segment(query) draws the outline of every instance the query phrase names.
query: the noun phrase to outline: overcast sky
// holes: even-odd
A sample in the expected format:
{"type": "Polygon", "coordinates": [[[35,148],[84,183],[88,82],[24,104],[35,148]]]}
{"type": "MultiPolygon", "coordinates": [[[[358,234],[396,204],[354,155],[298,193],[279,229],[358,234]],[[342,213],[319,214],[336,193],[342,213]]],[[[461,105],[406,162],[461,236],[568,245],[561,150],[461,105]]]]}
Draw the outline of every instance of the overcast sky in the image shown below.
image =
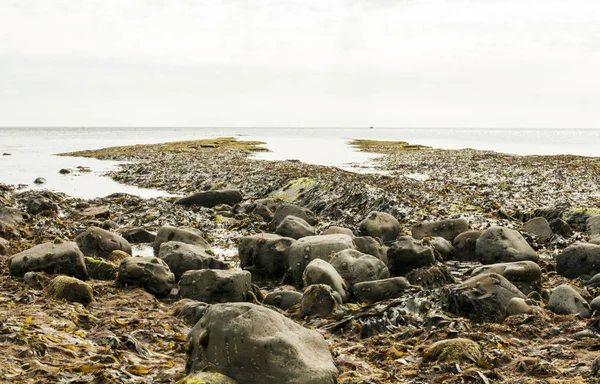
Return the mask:
{"type": "Polygon", "coordinates": [[[600,0],[203,0],[0,0],[0,126],[292,126],[489,127],[600,127],[600,0]]]}

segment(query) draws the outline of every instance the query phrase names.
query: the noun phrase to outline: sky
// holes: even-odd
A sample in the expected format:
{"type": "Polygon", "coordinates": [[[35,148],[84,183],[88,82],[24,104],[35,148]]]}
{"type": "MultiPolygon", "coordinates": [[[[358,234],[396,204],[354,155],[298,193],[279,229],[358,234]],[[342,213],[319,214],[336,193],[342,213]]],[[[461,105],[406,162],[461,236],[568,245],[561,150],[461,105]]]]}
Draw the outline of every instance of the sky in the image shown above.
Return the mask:
{"type": "Polygon", "coordinates": [[[600,0],[163,0],[0,0],[0,126],[138,126],[405,127],[521,127],[600,128],[600,0]]]}

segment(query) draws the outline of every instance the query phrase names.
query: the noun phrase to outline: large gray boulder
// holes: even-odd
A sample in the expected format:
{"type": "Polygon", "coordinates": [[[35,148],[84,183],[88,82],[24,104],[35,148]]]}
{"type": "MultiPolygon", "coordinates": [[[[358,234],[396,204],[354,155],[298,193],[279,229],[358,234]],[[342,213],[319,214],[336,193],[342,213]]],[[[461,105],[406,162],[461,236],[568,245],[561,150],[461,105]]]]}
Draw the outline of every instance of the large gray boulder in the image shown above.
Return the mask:
{"type": "Polygon", "coordinates": [[[588,232],[590,235],[590,243],[600,245],[600,215],[594,215],[590,217],[589,217],[586,222],[586,228],[588,232]]]}
{"type": "Polygon", "coordinates": [[[0,208],[0,221],[1,221],[9,225],[18,225],[23,223],[27,215],[16,208],[6,207],[2,207],[4,208],[0,208]]]}
{"type": "Polygon", "coordinates": [[[331,258],[330,263],[337,271],[348,285],[351,286],[361,282],[368,281],[385,279],[390,276],[387,266],[380,260],[374,256],[365,254],[357,250],[347,249],[337,253],[331,258]]]}
{"type": "Polygon", "coordinates": [[[357,237],[353,237],[353,239],[357,249],[361,252],[367,254],[377,257],[379,259],[387,265],[388,261],[387,256],[387,252],[389,247],[385,246],[376,238],[369,236],[361,236],[357,237]]]}
{"type": "Polygon", "coordinates": [[[600,272],[600,245],[597,245],[585,243],[577,243],[568,247],[560,254],[556,256],[556,269],[557,273],[569,278],[575,278],[581,276],[592,276],[600,272]]]}
{"type": "Polygon", "coordinates": [[[232,206],[241,202],[243,198],[241,193],[237,190],[211,190],[207,191],[201,192],[185,197],[176,201],[175,204],[186,205],[196,205],[209,208],[222,204],[226,204],[232,206]]]}
{"type": "Polygon", "coordinates": [[[546,218],[542,217],[536,217],[524,223],[523,228],[528,232],[536,236],[540,243],[546,243],[551,240],[554,234],[546,218]]]}
{"type": "Polygon", "coordinates": [[[538,264],[531,261],[519,261],[521,262],[501,263],[481,266],[473,270],[471,275],[474,276],[487,273],[496,273],[503,276],[507,279],[526,295],[532,292],[541,290],[542,286],[541,278],[542,276],[542,271],[538,264]]]}
{"type": "Polygon", "coordinates": [[[317,224],[316,215],[308,209],[304,208],[294,204],[284,203],[277,207],[272,220],[271,226],[272,230],[276,230],[277,228],[286,217],[290,216],[294,216],[304,220],[306,222],[311,226],[317,224]]]}
{"type": "Polygon", "coordinates": [[[295,216],[290,216],[285,217],[277,227],[275,233],[282,236],[297,239],[308,236],[314,236],[316,233],[314,229],[304,220],[295,216]]]}
{"type": "Polygon", "coordinates": [[[43,212],[49,211],[53,212],[57,212],[59,208],[58,205],[51,200],[45,197],[39,196],[33,196],[26,201],[27,212],[33,215],[43,212]]]}
{"type": "Polygon", "coordinates": [[[62,274],[75,277],[82,280],[87,280],[88,276],[83,255],[75,242],[65,242],[55,243],[51,242],[38,245],[25,251],[13,255],[8,261],[9,272],[13,276],[21,277],[26,273],[31,271],[36,272],[45,272],[51,274],[62,274]]]}
{"type": "Polygon", "coordinates": [[[528,260],[537,262],[539,257],[519,232],[508,228],[498,227],[491,227],[481,234],[476,243],[476,253],[483,264],[489,264],[505,262],[525,261],[528,260]]]}
{"type": "Polygon", "coordinates": [[[410,284],[406,278],[402,277],[387,278],[387,279],[367,281],[355,284],[353,287],[353,294],[357,301],[371,303],[393,298],[399,297],[403,291],[410,287],[410,284]]]}
{"type": "Polygon", "coordinates": [[[75,241],[85,256],[90,256],[102,258],[107,258],[112,251],[119,250],[131,255],[132,253],[132,247],[124,238],[112,232],[96,227],[90,227],[75,238],[75,241]]]}
{"type": "Polygon", "coordinates": [[[125,286],[134,286],[141,287],[158,297],[163,297],[168,296],[172,289],[176,287],[174,274],[170,271],[168,265],[162,260],[156,257],[128,257],[122,260],[119,265],[119,270],[117,280],[117,284],[125,286]]]}
{"type": "Polygon", "coordinates": [[[165,261],[175,276],[176,281],[179,281],[184,272],[191,270],[210,269],[228,269],[228,265],[224,262],[215,258],[207,253],[203,248],[193,245],[174,241],[162,243],[159,252],[158,257],[165,261]]]}
{"type": "Polygon", "coordinates": [[[293,239],[274,234],[260,233],[245,237],[240,240],[238,247],[238,251],[241,268],[251,270],[254,278],[259,280],[266,279],[281,279],[287,271],[289,265],[288,260],[287,249],[296,241],[293,239]]]}
{"type": "Polygon", "coordinates": [[[493,321],[498,322],[503,321],[507,314],[508,304],[513,297],[525,298],[525,295],[509,281],[501,275],[493,273],[488,273],[475,276],[460,284],[442,288],[442,302],[444,309],[456,315],[466,317],[473,321],[493,321]]]}
{"type": "Polygon", "coordinates": [[[327,343],[319,333],[303,327],[273,310],[250,303],[215,304],[208,309],[203,317],[189,333],[186,368],[186,373],[198,371],[211,368],[234,379],[240,384],[261,384],[265,383],[282,384],[336,384],[338,375],[338,371],[334,363],[327,343]]]}
{"type": "Polygon", "coordinates": [[[359,231],[363,235],[380,238],[382,242],[387,243],[393,242],[397,237],[401,228],[400,224],[396,218],[388,213],[374,211],[369,213],[367,217],[359,223],[359,231]]]}
{"type": "Polygon", "coordinates": [[[235,270],[192,270],[184,273],[179,283],[180,291],[179,293],[182,297],[209,303],[241,302],[248,301],[251,288],[251,273],[247,271],[235,270]]]}
{"type": "Polygon", "coordinates": [[[555,313],[565,315],[576,314],[584,318],[590,317],[591,313],[590,306],[573,287],[567,284],[564,284],[557,287],[553,290],[548,303],[547,308],[555,313]]]}
{"type": "Polygon", "coordinates": [[[459,219],[449,219],[443,220],[422,222],[414,225],[411,231],[414,238],[419,240],[428,237],[441,237],[451,242],[452,242],[457,235],[470,229],[467,220],[461,218],[459,219]]]}
{"type": "Polygon", "coordinates": [[[424,244],[420,241],[415,239],[410,236],[401,236],[391,246],[388,250],[388,266],[391,276],[402,276],[414,269],[434,264],[436,262],[435,253],[433,247],[424,244]]]}
{"type": "Polygon", "coordinates": [[[302,275],[307,264],[316,258],[329,261],[332,255],[345,249],[356,249],[351,237],[343,234],[336,235],[330,235],[310,236],[299,239],[290,246],[287,251],[289,266],[290,277],[294,285],[298,286],[302,286],[302,275]]]}
{"type": "Polygon", "coordinates": [[[305,287],[316,284],[324,284],[329,286],[338,293],[342,301],[343,302],[347,302],[349,298],[349,290],[344,280],[331,264],[321,259],[313,259],[306,267],[303,274],[303,281],[305,287]]]}
{"type": "Polygon", "coordinates": [[[476,245],[477,239],[481,236],[482,232],[476,230],[463,232],[456,236],[453,242],[454,254],[453,258],[460,261],[479,261],[479,257],[476,252],[476,245]]]}
{"type": "Polygon", "coordinates": [[[208,243],[204,238],[202,232],[194,228],[179,228],[166,225],[160,228],[157,233],[153,245],[154,255],[158,255],[162,243],[172,241],[176,241],[194,245],[206,249],[210,248],[208,243]]]}

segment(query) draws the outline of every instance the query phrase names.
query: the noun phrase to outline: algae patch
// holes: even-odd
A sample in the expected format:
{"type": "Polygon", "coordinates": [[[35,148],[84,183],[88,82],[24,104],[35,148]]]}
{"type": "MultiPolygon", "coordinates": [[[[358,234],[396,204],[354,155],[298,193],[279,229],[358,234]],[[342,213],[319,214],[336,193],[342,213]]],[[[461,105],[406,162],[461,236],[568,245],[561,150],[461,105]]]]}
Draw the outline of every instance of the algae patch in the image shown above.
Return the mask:
{"type": "Polygon", "coordinates": [[[431,147],[415,144],[410,144],[405,141],[385,141],[377,140],[357,139],[353,139],[348,144],[362,152],[367,152],[384,154],[388,154],[411,151],[431,149],[431,147]]]}
{"type": "Polygon", "coordinates": [[[318,182],[314,179],[306,177],[296,179],[289,182],[282,188],[272,193],[270,196],[274,198],[283,200],[283,201],[292,203],[298,200],[301,196],[301,194],[317,186],[318,182]]]}

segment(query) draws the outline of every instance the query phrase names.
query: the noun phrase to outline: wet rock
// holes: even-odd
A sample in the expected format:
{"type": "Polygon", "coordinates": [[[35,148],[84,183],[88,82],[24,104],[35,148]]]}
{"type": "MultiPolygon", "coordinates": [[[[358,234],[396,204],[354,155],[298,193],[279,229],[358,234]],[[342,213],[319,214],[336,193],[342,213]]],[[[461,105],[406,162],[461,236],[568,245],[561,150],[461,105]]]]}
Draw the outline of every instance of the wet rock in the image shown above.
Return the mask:
{"type": "Polygon", "coordinates": [[[203,302],[195,301],[188,301],[177,309],[174,314],[175,316],[183,319],[189,325],[193,326],[202,318],[206,311],[209,307],[209,304],[203,302]]]}
{"type": "Polygon", "coordinates": [[[460,234],[456,236],[453,242],[454,254],[454,259],[462,261],[479,261],[479,257],[476,253],[476,245],[477,239],[481,236],[482,232],[474,230],[475,231],[467,231],[460,234]]]}
{"type": "Polygon", "coordinates": [[[391,276],[402,276],[414,269],[429,265],[433,265],[436,261],[433,247],[426,245],[419,241],[409,236],[401,236],[391,246],[388,250],[387,256],[388,258],[388,266],[391,276]]]}
{"type": "Polygon", "coordinates": [[[367,281],[355,284],[352,288],[355,297],[357,301],[371,303],[393,298],[399,297],[403,291],[410,287],[410,284],[406,278],[402,277],[395,277],[379,280],[367,281]]]}
{"type": "Polygon", "coordinates": [[[187,373],[202,370],[209,367],[232,378],[242,384],[280,383],[299,384],[334,384],[337,380],[338,372],[326,342],[319,333],[303,327],[273,310],[249,303],[215,304],[209,308],[204,316],[189,333],[186,368],[187,373]]]}
{"type": "Polygon", "coordinates": [[[51,279],[49,275],[43,272],[27,272],[23,277],[23,281],[31,287],[35,289],[42,289],[46,287],[49,283],[51,279]]]}
{"type": "Polygon", "coordinates": [[[14,226],[10,225],[7,224],[2,221],[0,221],[0,236],[3,238],[9,239],[18,240],[22,237],[20,233],[14,226]]]}
{"type": "Polygon", "coordinates": [[[78,245],[81,251],[87,256],[94,256],[102,258],[106,258],[112,251],[119,250],[131,255],[132,251],[131,245],[123,238],[117,234],[97,227],[90,227],[75,238],[75,241],[78,245]]]}
{"type": "Polygon", "coordinates": [[[443,260],[449,260],[453,259],[454,255],[454,248],[451,242],[450,242],[444,238],[440,237],[433,237],[428,240],[428,242],[434,249],[438,253],[439,253],[443,260]]]}
{"type": "Polygon", "coordinates": [[[425,350],[423,356],[423,361],[447,364],[452,363],[470,363],[478,365],[484,363],[484,355],[479,344],[469,339],[461,338],[454,339],[442,340],[434,343],[425,350]]]}
{"type": "Polygon", "coordinates": [[[174,274],[170,271],[168,265],[163,261],[156,257],[128,257],[120,261],[117,283],[121,285],[128,285],[141,287],[158,297],[164,297],[169,295],[172,289],[176,287],[174,274]]]}
{"type": "Polygon", "coordinates": [[[438,264],[415,269],[406,274],[406,279],[413,285],[417,285],[427,289],[433,289],[442,287],[449,284],[457,283],[444,264],[438,264]]]}
{"type": "Polygon", "coordinates": [[[515,297],[510,300],[507,307],[507,314],[510,316],[525,314],[531,314],[544,312],[540,307],[532,305],[530,301],[526,299],[515,297]]]}
{"type": "Polygon", "coordinates": [[[97,259],[90,257],[85,257],[84,259],[89,278],[94,279],[106,281],[116,280],[119,267],[115,264],[103,260],[97,259]]]}
{"type": "Polygon", "coordinates": [[[551,220],[549,224],[553,232],[558,235],[568,238],[572,236],[573,234],[573,230],[566,221],[563,220],[559,218],[554,218],[556,219],[551,220]]]}
{"type": "Polygon", "coordinates": [[[300,292],[288,290],[277,290],[267,294],[263,300],[263,303],[267,305],[271,305],[279,308],[285,311],[286,310],[300,304],[303,296],[300,292]]]}
{"type": "Polygon", "coordinates": [[[357,250],[363,253],[371,255],[376,257],[382,261],[387,265],[388,261],[387,257],[387,253],[388,247],[382,245],[379,240],[370,236],[360,236],[358,237],[354,237],[353,240],[356,246],[357,250]]]}
{"type": "Polygon", "coordinates": [[[307,287],[302,296],[300,314],[301,317],[308,316],[314,316],[325,317],[330,315],[342,302],[340,295],[331,286],[324,284],[314,284],[307,287]]]}
{"type": "Polygon", "coordinates": [[[557,273],[569,278],[575,278],[581,276],[591,276],[600,273],[600,245],[596,245],[584,243],[577,243],[568,247],[560,254],[556,256],[556,269],[557,273]]]}
{"type": "Polygon", "coordinates": [[[11,275],[21,277],[26,273],[31,271],[38,272],[45,272],[51,274],[63,274],[85,280],[89,279],[85,264],[83,254],[75,242],[69,242],[55,243],[53,242],[41,244],[27,250],[14,255],[8,261],[9,270],[11,275]]]}
{"type": "Polygon", "coordinates": [[[179,281],[184,273],[191,270],[210,269],[228,269],[228,265],[224,262],[217,259],[207,254],[203,248],[193,245],[175,241],[172,241],[161,244],[158,257],[165,261],[171,271],[175,276],[175,280],[179,281]]]}
{"type": "Polygon", "coordinates": [[[314,213],[308,209],[300,207],[299,205],[285,203],[278,206],[273,217],[271,225],[272,230],[276,230],[277,228],[286,217],[290,216],[294,216],[304,220],[306,222],[311,226],[317,224],[316,217],[314,213]]]}
{"type": "Polygon", "coordinates": [[[416,224],[412,227],[412,237],[419,240],[428,237],[441,237],[451,242],[453,241],[455,237],[461,233],[469,230],[469,225],[466,219],[450,219],[434,221],[423,222],[416,224]]]}
{"type": "Polygon", "coordinates": [[[183,274],[179,283],[180,290],[179,294],[183,297],[208,303],[242,302],[248,300],[248,293],[251,289],[251,275],[249,271],[233,270],[190,270],[183,274]]]}
{"type": "Polygon", "coordinates": [[[58,276],[52,279],[47,287],[47,291],[49,295],[59,299],[64,299],[70,302],[77,302],[86,306],[91,303],[94,299],[92,287],[88,284],[76,278],[65,276],[58,276]]]}
{"type": "Polygon", "coordinates": [[[346,249],[356,249],[352,238],[346,235],[322,235],[320,236],[310,236],[302,238],[296,241],[288,248],[287,252],[289,264],[290,276],[294,285],[298,286],[302,286],[302,277],[304,270],[308,263],[315,259],[329,260],[333,254],[346,249]]]}
{"type": "Polygon", "coordinates": [[[600,215],[594,215],[590,217],[589,217],[586,222],[586,228],[588,232],[590,235],[590,243],[600,245],[600,215]]]}
{"type": "Polygon", "coordinates": [[[600,273],[597,273],[590,279],[586,282],[586,284],[594,288],[600,287],[600,273]]]}
{"type": "Polygon", "coordinates": [[[127,229],[121,232],[121,236],[131,244],[150,243],[154,242],[156,238],[156,234],[150,232],[143,228],[130,228],[132,229],[127,229]]]}
{"type": "Polygon", "coordinates": [[[41,177],[39,177],[37,178],[33,181],[35,184],[45,184],[47,182],[45,178],[41,177]]]}
{"type": "Polygon", "coordinates": [[[288,268],[288,261],[287,250],[296,240],[280,236],[275,234],[260,233],[253,235],[244,237],[240,241],[238,248],[241,269],[251,269],[254,279],[279,279],[283,277],[288,268]]]}
{"type": "Polygon", "coordinates": [[[178,228],[166,225],[160,228],[157,233],[155,240],[153,244],[154,254],[158,255],[162,243],[170,241],[176,241],[194,245],[205,249],[209,249],[209,244],[204,238],[202,232],[194,228],[178,228]]]}
{"type": "Polygon", "coordinates": [[[304,220],[300,218],[290,215],[285,217],[277,227],[275,233],[282,236],[297,239],[308,236],[313,236],[316,234],[314,229],[304,220]]]}
{"type": "Polygon", "coordinates": [[[543,217],[536,217],[524,223],[523,228],[528,232],[534,234],[541,243],[546,243],[551,240],[554,234],[547,220],[543,217]]]}
{"type": "Polygon", "coordinates": [[[521,262],[501,263],[481,266],[475,269],[471,274],[471,276],[475,276],[487,273],[496,273],[506,278],[522,292],[526,295],[534,291],[540,292],[542,287],[541,276],[542,278],[542,272],[540,266],[531,261],[519,261],[521,262]]]}
{"type": "Polygon", "coordinates": [[[342,301],[343,302],[347,302],[349,298],[349,291],[343,279],[333,266],[329,263],[320,259],[314,259],[306,267],[303,274],[303,281],[305,287],[316,284],[324,284],[330,286],[334,291],[338,293],[342,301]]]}
{"type": "Polygon", "coordinates": [[[200,192],[178,200],[174,204],[187,205],[196,205],[209,208],[222,204],[227,204],[232,206],[241,202],[243,198],[239,190],[212,190],[210,191],[200,192]]]}
{"type": "Polygon", "coordinates": [[[331,258],[330,263],[344,280],[350,287],[358,283],[366,281],[379,280],[389,278],[389,271],[386,265],[380,260],[374,256],[365,254],[357,250],[347,249],[337,253],[331,258]]]}
{"type": "Polygon", "coordinates": [[[49,199],[44,197],[31,197],[26,203],[27,208],[27,212],[33,215],[43,212],[47,211],[58,212],[58,205],[53,202],[49,199]]]}
{"type": "Polygon", "coordinates": [[[62,175],[70,174],[71,172],[71,170],[64,168],[59,170],[59,174],[64,174],[62,175]]]}
{"type": "Polygon", "coordinates": [[[498,227],[491,227],[481,234],[476,243],[476,253],[484,264],[490,264],[504,262],[524,261],[528,260],[537,262],[538,258],[536,252],[532,249],[524,238],[516,231],[508,228],[498,227]]]}
{"type": "Polygon", "coordinates": [[[352,230],[348,228],[336,226],[331,226],[321,232],[321,235],[338,234],[345,234],[354,238],[355,236],[352,230]]]}
{"type": "Polygon", "coordinates": [[[0,221],[12,226],[22,224],[27,216],[28,215],[15,208],[5,207],[0,209],[0,221]]]}
{"type": "Polygon", "coordinates": [[[590,307],[592,311],[600,311],[600,296],[595,297],[590,303],[590,307]]]}
{"type": "Polygon", "coordinates": [[[444,287],[442,294],[442,303],[446,310],[456,315],[465,317],[477,322],[484,321],[502,321],[506,317],[508,304],[513,297],[525,298],[522,292],[501,275],[493,273],[489,274],[483,274],[475,276],[460,284],[454,286],[444,287]]]}
{"type": "Polygon", "coordinates": [[[359,232],[363,235],[380,238],[383,243],[389,243],[395,241],[401,229],[400,224],[396,218],[388,213],[374,211],[369,213],[367,217],[359,223],[359,232]]]}
{"type": "Polygon", "coordinates": [[[109,207],[103,205],[101,206],[93,206],[86,208],[81,211],[81,215],[86,217],[100,219],[108,219],[110,216],[110,212],[109,207]]]}
{"type": "Polygon", "coordinates": [[[237,384],[238,382],[228,377],[217,372],[199,372],[187,376],[182,380],[181,384],[237,384]]]}
{"type": "Polygon", "coordinates": [[[574,288],[567,284],[564,284],[557,287],[553,290],[548,303],[547,308],[553,312],[559,314],[569,315],[570,314],[576,314],[584,318],[590,317],[591,313],[589,305],[574,288]]]}

